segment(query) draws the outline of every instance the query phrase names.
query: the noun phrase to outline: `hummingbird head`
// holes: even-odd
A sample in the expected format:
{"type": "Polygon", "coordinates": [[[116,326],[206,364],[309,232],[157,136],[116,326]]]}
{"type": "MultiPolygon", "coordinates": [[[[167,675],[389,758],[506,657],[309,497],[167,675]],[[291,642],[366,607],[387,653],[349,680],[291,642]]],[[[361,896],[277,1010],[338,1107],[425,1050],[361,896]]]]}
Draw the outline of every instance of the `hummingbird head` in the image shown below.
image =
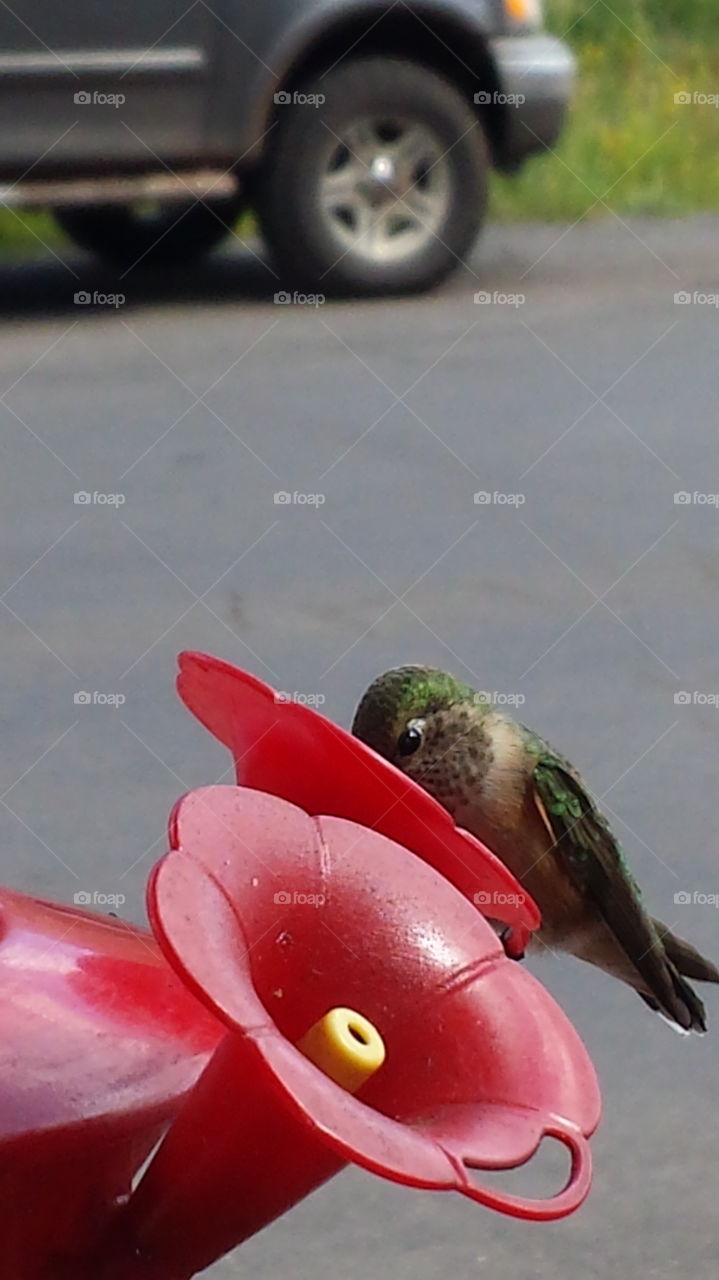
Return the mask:
{"type": "Polygon", "coordinates": [[[489,740],[481,725],[490,705],[469,686],[447,673],[437,669],[415,665],[392,669],[375,679],[360,700],[352,725],[352,733],[421,785],[451,810],[468,797],[472,787],[487,769],[491,756],[489,740]]]}

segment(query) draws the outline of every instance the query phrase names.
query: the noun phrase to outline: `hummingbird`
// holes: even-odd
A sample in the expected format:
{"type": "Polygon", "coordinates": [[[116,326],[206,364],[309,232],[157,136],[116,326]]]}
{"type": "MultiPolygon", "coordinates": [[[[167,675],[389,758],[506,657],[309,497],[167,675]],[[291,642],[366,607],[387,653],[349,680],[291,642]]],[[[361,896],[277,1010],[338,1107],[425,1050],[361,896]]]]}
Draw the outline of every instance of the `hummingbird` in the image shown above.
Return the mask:
{"type": "Polygon", "coordinates": [[[705,1007],[687,979],[719,983],[719,970],[696,949],[648,914],[619,842],[575,767],[536,733],[497,709],[489,698],[448,673],[425,666],[409,665],[390,670],[373,681],[359,702],[352,725],[353,734],[419,784],[450,812],[457,823],[481,839],[504,863],[537,903],[543,921],[532,945],[568,952],[632,986],[650,1008],[683,1031],[706,1031],[705,1007]]]}

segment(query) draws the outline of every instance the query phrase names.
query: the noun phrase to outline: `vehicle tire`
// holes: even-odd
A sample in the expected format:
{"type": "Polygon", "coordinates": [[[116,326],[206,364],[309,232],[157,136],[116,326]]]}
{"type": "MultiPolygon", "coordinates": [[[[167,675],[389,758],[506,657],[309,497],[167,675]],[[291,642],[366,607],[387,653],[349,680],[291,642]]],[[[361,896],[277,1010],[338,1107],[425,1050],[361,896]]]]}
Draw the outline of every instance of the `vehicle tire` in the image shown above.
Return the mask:
{"type": "Polygon", "coordinates": [[[461,93],[446,78],[414,62],[388,57],[359,58],[309,82],[279,105],[270,149],[256,178],[254,192],[261,229],[281,271],[296,283],[321,293],[395,293],[424,290],[441,281],[460,263],[475,241],[483,220],[488,196],[488,150],[481,123],[461,93]]]}
{"type": "Polygon", "coordinates": [[[63,230],[78,246],[95,254],[113,266],[128,269],[136,265],[142,268],[175,266],[192,261],[209,252],[230,232],[242,209],[244,201],[239,196],[203,203],[199,201],[177,202],[155,201],[148,205],[103,205],[55,209],[55,218],[63,230]]]}

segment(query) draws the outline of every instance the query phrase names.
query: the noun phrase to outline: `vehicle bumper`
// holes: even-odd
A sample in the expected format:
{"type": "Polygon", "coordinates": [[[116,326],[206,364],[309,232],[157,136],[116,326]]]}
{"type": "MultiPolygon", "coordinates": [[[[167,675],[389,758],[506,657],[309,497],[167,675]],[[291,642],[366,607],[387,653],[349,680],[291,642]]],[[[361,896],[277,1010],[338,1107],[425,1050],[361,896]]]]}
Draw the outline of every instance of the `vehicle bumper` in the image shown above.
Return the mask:
{"type": "Polygon", "coordinates": [[[495,159],[499,168],[510,170],[517,167],[528,155],[553,147],[560,133],[575,80],[575,61],[570,49],[560,40],[549,35],[498,37],[489,42],[502,95],[506,95],[507,101],[504,106],[505,118],[495,159]]]}

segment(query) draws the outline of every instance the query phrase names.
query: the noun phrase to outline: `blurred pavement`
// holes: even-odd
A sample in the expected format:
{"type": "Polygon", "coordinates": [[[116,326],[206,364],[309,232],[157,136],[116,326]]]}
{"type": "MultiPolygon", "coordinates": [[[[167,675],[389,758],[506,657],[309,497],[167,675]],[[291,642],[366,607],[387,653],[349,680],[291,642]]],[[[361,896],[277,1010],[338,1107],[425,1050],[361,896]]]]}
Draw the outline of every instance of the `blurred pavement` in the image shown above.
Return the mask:
{"type": "MultiPolygon", "coordinates": [[[[274,282],[259,259],[219,256],[184,280],[115,282],[85,259],[0,267],[1,580],[0,639],[5,674],[0,723],[0,882],[68,902],[78,890],[126,895],[120,913],[140,922],[146,873],[164,848],[165,815],[179,793],[225,774],[225,754],[184,711],[173,693],[175,653],[193,646],[225,656],[286,691],[324,696],[323,712],[346,726],[368,680],[391,664],[415,660],[446,666],[486,689],[525,698],[520,714],[573,758],[612,812],[652,911],[718,958],[719,914],[706,902],[674,903],[675,893],[719,894],[714,807],[719,739],[717,369],[719,310],[698,298],[718,291],[716,218],[682,222],[490,228],[472,265],[436,296],[402,301],[273,306],[274,282]],[[122,307],[73,305],[77,290],[126,293],[122,307]],[[79,690],[124,696],[124,706],[75,704],[79,690]],[[276,504],[276,491],[305,499],[276,504]],[[92,498],[122,495],[122,506],[92,498]]],[[[547,1227],[511,1222],[445,1196],[419,1195],[349,1171],[210,1273],[214,1279],[366,1280],[368,1274],[411,1280],[500,1276],[504,1279],[716,1280],[717,1116],[714,1109],[719,1052],[719,992],[706,990],[711,1034],[685,1041],[652,1016],[631,992],[570,959],[531,962],[580,1029],[598,1066],[606,1115],[594,1144],[597,1183],[588,1204],[573,1220],[547,1227]]],[[[535,1186],[534,1174],[518,1172],[516,1186],[535,1186]]]]}

